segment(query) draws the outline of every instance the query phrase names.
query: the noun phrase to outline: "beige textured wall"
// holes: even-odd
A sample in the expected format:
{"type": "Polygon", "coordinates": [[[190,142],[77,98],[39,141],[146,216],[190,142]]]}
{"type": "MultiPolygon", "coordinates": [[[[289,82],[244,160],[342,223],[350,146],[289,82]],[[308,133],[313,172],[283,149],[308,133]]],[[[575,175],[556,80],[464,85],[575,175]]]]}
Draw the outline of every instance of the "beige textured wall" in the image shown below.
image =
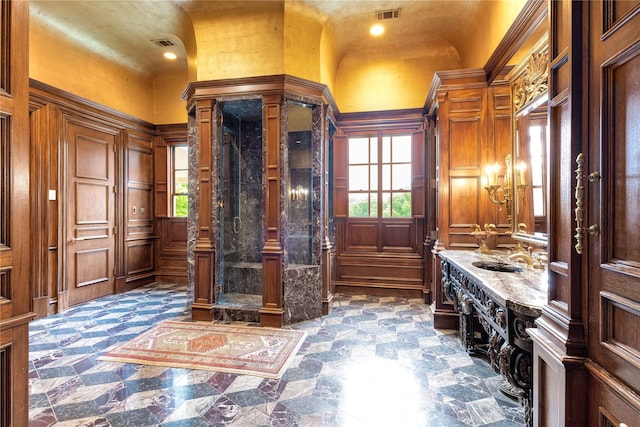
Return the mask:
{"type": "Polygon", "coordinates": [[[320,43],[320,78],[319,82],[325,84],[328,88],[331,94],[336,94],[336,85],[335,81],[336,77],[336,72],[338,64],[338,59],[336,51],[336,44],[335,33],[332,26],[330,24],[326,24],[323,28],[320,43]]]}
{"type": "Polygon", "coordinates": [[[450,46],[444,50],[441,45],[434,49],[424,44],[410,49],[397,48],[393,57],[375,52],[358,51],[348,52],[339,64],[336,80],[336,88],[333,94],[341,112],[352,112],[420,108],[424,105],[425,99],[435,71],[460,68],[460,64],[455,48],[450,46]]]}
{"type": "Polygon", "coordinates": [[[284,25],[283,5],[270,2],[252,2],[254,6],[249,13],[238,14],[237,11],[224,11],[208,20],[194,22],[194,27],[198,49],[197,72],[198,81],[282,74],[284,69],[283,41],[284,25]]]}
{"type": "Polygon", "coordinates": [[[472,28],[467,28],[464,30],[476,35],[472,39],[476,42],[473,44],[460,44],[458,47],[462,61],[461,68],[480,68],[484,66],[506,33],[513,22],[524,6],[527,0],[484,0],[492,2],[493,7],[489,8],[486,16],[482,19],[476,20],[472,28]]]}
{"type": "Polygon", "coordinates": [[[320,15],[312,12],[309,8],[302,8],[296,3],[286,3],[284,11],[284,31],[283,44],[284,64],[283,73],[306,79],[315,82],[319,82],[321,65],[320,58],[320,48],[322,32],[322,19],[320,15]]]}
{"type": "Polygon", "coordinates": [[[75,45],[37,20],[31,18],[29,34],[29,74],[31,78],[130,115],[154,123],[153,83],[151,77],[112,63],[105,59],[75,45]]]}
{"type": "Polygon", "coordinates": [[[155,124],[164,124],[187,123],[186,101],[180,98],[188,83],[187,70],[183,72],[171,74],[164,74],[158,77],[153,81],[154,99],[154,108],[155,116],[153,122],[155,124]]]}

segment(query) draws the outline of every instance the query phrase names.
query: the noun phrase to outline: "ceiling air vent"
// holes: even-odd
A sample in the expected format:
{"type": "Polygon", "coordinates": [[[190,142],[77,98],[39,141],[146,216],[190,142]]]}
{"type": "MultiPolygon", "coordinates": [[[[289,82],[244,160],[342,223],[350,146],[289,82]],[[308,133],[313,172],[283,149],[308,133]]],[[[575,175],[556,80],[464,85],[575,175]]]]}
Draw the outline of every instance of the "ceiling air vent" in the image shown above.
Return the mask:
{"type": "Polygon", "coordinates": [[[400,9],[389,9],[391,10],[387,10],[375,11],[377,20],[383,20],[394,19],[399,18],[400,13],[400,9]]]}
{"type": "Polygon", "coordinates": [[[166,39],[156,39],[150,41],[160,47],[168,47],[175,46],[175,43],[170,40],[166,39]]]}

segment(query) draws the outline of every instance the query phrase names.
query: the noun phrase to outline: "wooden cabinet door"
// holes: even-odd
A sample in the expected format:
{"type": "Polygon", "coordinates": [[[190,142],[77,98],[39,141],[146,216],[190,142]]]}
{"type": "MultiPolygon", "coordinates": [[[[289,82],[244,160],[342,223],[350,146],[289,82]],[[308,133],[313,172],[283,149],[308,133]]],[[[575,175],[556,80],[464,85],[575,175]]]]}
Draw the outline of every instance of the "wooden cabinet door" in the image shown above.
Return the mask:
{"type": "Polygon", "coordinates": [[[29,321],[35,316],[30,310],[31,227],[30,216],[29,172],[28,61],[28,32],[29,6],[27,2],[0,0],[0,426],[27,426],[29,409],[28,356],[29,321]]]}
{"type": "Polygon", "coordinates": [[[115,157],[115,135],[106,130],[74,122],[67,122],[65,132],[67,145],[66,192],[66,265],[65,284],[68,291],[68,304],[73,305],[114,293],[114,237],[115,195],[114,191],[115,157]]]}
{"type": "MultiPolygon", "coordinates": [[[[589,227],[594,235],[585,232],[584,238],[588,265],[587,287],[589,295],[588,307],[589,327],[588,333],[589,355],[595,364],[591,370],[604,388],[621,390],[629,396],[640,392],[640,272],[640,120],[638,113],[640,102],[640,1],[589,1],[590,30],[589,103],[589,150],[585,162],[585,175],[598,170],[601,180],[583,180],[588,204],[588,214],[584,227],[589,227]]],[[[621,423],[636,425],[640,415],[639,403],[626,402],[636,410],[626,411],[619,405],[603,405],[602,399],[597,405],[601,412],[589,418],[606,419],[614,425],[621,423]]]]}

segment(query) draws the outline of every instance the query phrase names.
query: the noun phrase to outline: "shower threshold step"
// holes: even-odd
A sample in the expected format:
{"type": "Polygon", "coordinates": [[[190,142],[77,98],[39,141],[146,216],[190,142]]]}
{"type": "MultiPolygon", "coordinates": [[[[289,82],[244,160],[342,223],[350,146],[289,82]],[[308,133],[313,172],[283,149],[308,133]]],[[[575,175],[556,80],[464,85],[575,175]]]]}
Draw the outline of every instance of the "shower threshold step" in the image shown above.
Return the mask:
{"type": "Polygon", "coordinates": [[[215,307],[219,306],[231,308],[235,308],[254,309],[259,310],[262,305],[262,295],[243,294],[237,293],[227,293],[218,295],[218,299],[216,302],[215,307]]]}
{"type": "Polygon", "coordinates": [[[262,295],[257,295],[230,293],[218,295],[218,299],[214,307],[214,318],[218,321],[235,321],[259,323],[260,320],[259,311],[262,305],[262,295]]]}

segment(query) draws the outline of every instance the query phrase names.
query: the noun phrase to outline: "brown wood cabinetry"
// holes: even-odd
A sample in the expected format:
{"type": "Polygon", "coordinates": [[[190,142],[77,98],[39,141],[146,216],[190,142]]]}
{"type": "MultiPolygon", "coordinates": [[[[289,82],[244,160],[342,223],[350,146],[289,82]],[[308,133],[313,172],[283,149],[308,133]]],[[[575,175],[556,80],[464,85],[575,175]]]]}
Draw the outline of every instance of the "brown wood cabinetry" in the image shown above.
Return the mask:
{"type": "MultiPolygon", "coordinates": [[[[471,69],[441,72],[436,73],[427,102],[427,110],[436,122],[435,130],[437,159],[437,241],[434,249],[475,249],[479,243],[471,234],[474,225],[495,224],[497,233],[486,241],[490,247],[505,246],[509,244],[512,227],[510,223],[508,210],[491,202],[485,189],[486,183],[485,170],[487,165],[501,164],[503,172],[506,168],[506,156],[511,152],[511,115],[509,83],[498,79],[488,86],[484,70],[471,69]]],[[[432,268],[434,280],[432,284],[432,294],[435,308],[434,325],[440,328],[457,328],[458,316],[441,293],[439,258],[435,256],[432,268]]]]}
{"type": "Polygon", "coordinates": [[[640,1],[594,1],[584,4],[583,16],[588,12],[589,21],[582,20],[589,32],[589,39],[582,41],[583,52],[588,52],[588,86],[585,92],[590,96],[579,105],[579,112],[583,114],[588,105],[588,129],[582,121],[587,146],[582,149],[585,156],[583,176],[576,176],[578,188],[584,184],[584,222],[580,223],[578,214],[574,226],[584,228],[575,237],[583,242],[582,262],[586,264],[586,277],[582,280],[588,291],[586,297],[588,326],[587,330],[589,359],[586,364],[590,378],[590,425],[637,425],[640,419],[640,306],[640,220],[638,207],[640,160],[640,119],[638,112],[640,93],[640,1]]]}
{"type": "Polygon", "coordinates": [[[637,143],[640,133],[636,111],[640,88],[637,83],[640,76],[640,4],[636,1],[593,1],[589,2],[551,1],[550,6],[550,80],[549,84],[550,172],[549,289],[548,302],[531,335],[534,342],[534,424],[544,426],[636,426],[640,417],[640,343],[637,332],[640,321],[640,281],[638,241],[640,237],[637,203],[640,151],[637,143]]]}
{"type": "Polygon", "coordinates": [[[125,175],[126,189],[124,193],[125,199],[122,205],[126,207],[126,232],[124,238],[124,261],[125,271],[116,291],[120,292],[155,280],[155,240],[154,189],[154,178],[153,139],[152,134],[127,130],[125,134],[125,143],[123,171],[125,175]]]}
{"type": "Polygon", "coordinates": [[[30,299],[31,237],[29,186],[29,167],[30,157],[28,140],[29,136],[28,99],[28,2],[0,0],[0,209],[0,426],[28,426],[29,401],[28,370],[28,324],[34,315],[30,310],[30,299]]]}
{"type": "Polygon", "coordinates": [[[29,99],[31,115],[31,200],[33,222],[38,227],[33,249],[32,276],[32,297],[34,311],[40,316],[61,312],[70,306],[105,295],[124,291],[156,280],[154,202],[153,125],[130,117],[87,100],[32,80],[30,84],[29,99]]]}

